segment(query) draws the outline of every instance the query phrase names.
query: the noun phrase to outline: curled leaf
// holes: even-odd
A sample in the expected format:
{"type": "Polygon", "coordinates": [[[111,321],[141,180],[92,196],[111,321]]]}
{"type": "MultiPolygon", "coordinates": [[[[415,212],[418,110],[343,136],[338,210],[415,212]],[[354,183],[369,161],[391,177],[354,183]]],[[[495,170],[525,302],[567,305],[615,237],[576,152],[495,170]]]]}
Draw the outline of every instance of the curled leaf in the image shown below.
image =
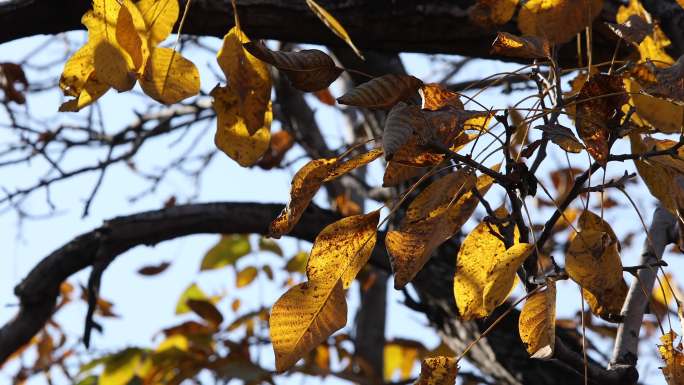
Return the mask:
{"type": "Polygon", "coordinates": [[[409,75],[404,75],[390,74],[371,79],[371,80],[356,87],[337,99],[338,103],[342,104],[369,108],[372,109],[389,109],[399,102],[408,98],[417,92],[418,88],[423,84],[421,80],[409,75]]]}
{"type": "Polygon", "coordinates": [[[392,109],[389,113],[385,122],[385,126],[383,131],[382,142],[386,160],[391,160],[394,153],[403,145],[408,141],[414,130],[421,126],[426,127],[426,121],[420,112],[420,110],[417,106],[399,102],[392,109]]]}
{"type": "Polygon", "coordinates": [[[668,385],[681,385],[684,378],[684,351],[682,348],[682,344],[680,343],[675,346],[675,339],[678,337],[676,333],[670,330],[669,332],[661,336],[660,340],[662,344],[658,346],[661,357],[665,364],[662,370],[668,385]]]}
{"type": "Polygon", "coordinates": [[[341,24],[328,12],[324,8],[319,5],[313,0],[306,0],[306,2],[309,7],[324,24],[339,37],[347,43],[357,55],[362,59],[364,59],[363,55],[353,43],[350,37],[347,32],[341,24]]]}
{"type": "Polygon", "coordinates": [[[638,46],[645,38],[653,33],[653,25],[647,22],[641,15],[631,14],[627,19],[627,20],[619,24],[607,23],[608,27],[619,37],[631,44],[638,46]]]}
{"type": "Polygon", "coordinates": [[[285,74],[295,88],[307,92],[317,91],[328,87],[339,76],[342,71],[327,54],[319,50],[313,49],[294,52],[272,51],[263,44],[259,42],[249,42],[244,44],[245,49],[251,54],[260,60],[272,65],[285,74]]]}

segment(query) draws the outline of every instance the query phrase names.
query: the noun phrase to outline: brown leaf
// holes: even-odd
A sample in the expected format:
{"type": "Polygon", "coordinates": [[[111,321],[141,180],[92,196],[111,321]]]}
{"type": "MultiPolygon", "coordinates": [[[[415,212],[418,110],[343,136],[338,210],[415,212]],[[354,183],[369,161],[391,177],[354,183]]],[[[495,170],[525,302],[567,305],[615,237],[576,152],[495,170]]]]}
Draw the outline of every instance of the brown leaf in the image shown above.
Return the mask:
{"type": "Polygon", "coordinates": [[[518,36],[504,32],[498,32],[497,36],[492,45],[491,53],[506,56],[526,58],[534,59],[541,58],[546,58],[550,57],[550,45],[547,39],[535,36],[518,36]]]}
{"type": "Polygon", "coordinates": [[[605,165],[609,154],[608,140],[612,129],[618,125],[622,116],[622,107],[628,100],[623,86],[622,77],[614,75],[595,74],[583,85],[578,97],[576,112],[576,124],[579,135],[593,158],[602,165],[605,165]]]}
{"type": "Polygon", "coordinates": [[[322,103],[330,106],[334,106],[336,105],[336,101],[334,97],[331,93],[329,89],[330,88],[324,88],[313,93],[316,98],[322,103]]]}
{"type": "Polygon", "coordinates": [[[454,384],[458,370],[456,358],[440,356],[438,357],[434,357],[423,359],[421,366],[421,372],[419,377],[413,385],[449,385],[454,384]]]}
{"type": "Polygon", "coordinates": [[[550,359],[553,355],[555,344],[556,298],[556,286],[554,281],[547,280],[547,287],[544,291],[535,293],[526,300],[520,315],[519,322],[519,331],[521,339],[526,346],[528,352],[532,358],[545,359],[550,359]]]}
{"type": "Polygon", "coordinates": [[[666,100],[674,102],[680,105],[684,105],[684,55],[682,55],[676,62],[669,67],[665,68],[658,68],[653,65],[653,72],[656,78],[656,82],[645,87],[645,92],[654,96],[666,99],[666,100]]]}
{"type": "Polygon", "coordinates": [[[420,87],[419,91],[422,101],[421,108],[425,110],[436,111],[447,106],[452,106],[463,111],[464,107],[460,99],[458,93],[449,90],[436,83],[431,83],[429,84],[425,84],[420,87]]]}
{"type": "Polygon", "coordinates": [[[583,31],[600,13],[603,7],[603,0],[529,0],[524,3],[518,15],[518,27],[524,35],[528,35],[544,37],[554,44],[566,43],[575,37],[577,33],[583,31]]]}
{"type": "Polygon", "coordinates": [[[611,30],[618,36],[624,40],[638,47],[641,42],[649,35],[653,32],[653,25],[649,23],[642,17],[639,15],[631,14],[625,22],[618,24],[606,23],[611,30]]]}
{"type": "Polygon", "coordinates": [[[195,313],[205,320],[209,322],[214,328],[218,328],[218,327],[223,321],[223,317],[219,310],[208,300],[196,299],[188,299],[186,302],[187,306],[195,313]]]}
{"type": "Polygon", "coordinates": [[[245,49],[255,57],[277,68],[286,75],[294,87],[302,91],[308,92],[317,91],[328,87],[340,74],[343,70],[336,66],[333,60],[326,54],[320,50],[312,49],[295,52],[272,51],[266,47],[263,43],[257,42],[250,42],[244,44],[245,49]]]}
{"type": "Polygon", "coordinates": [[[579,140],[575,136],[570,129],[559,124],[553,125],[541,125],[534,128],[543,131],[545,136],[564,150],[573,153],[580,153],[585,148],[579,140]]]}
{"type": "Polygon", "coordinates": [[[379,148],[376,148],[364,153],[358,154],[343,162],[338,161],[323,182],[328,182],[334,180],[347,173],[357,168],[365,165],[373,161],[378,158],[383,154],[383,150],[379,148]]]}
{"type": "Polygon", "coordinates": [[[417,106],[407,104],[403,102],[398,102],[389,113],[386,119],[382,137],[382,144],[385,155],[385,159],[391,160],[395,152],[408,141],[411,135],[414,131],[427,126],[425,119],[417,106]]]}
{"type": "Polygon", "coordinates": [[[684,351],[682,348],[682,344],[680,343],[675,346],[675,340],[678,336],[675,332],[670,331],[662,336],[661,337],[661,344],[658,348],[665,365],[662,370],[668,385],[681,385],[684,378],[684,351]]]}
{"type": "Polygon", "coordinates": [[[151,276],[159,274],[166,270],[170,265],[170,263],[168,262],[162,262],[161,264],[154,266],[146,266],[139,269],[138,272],[139,274],[147,276],[151,276]]]}
{"type": "Polygon", "coordinates": [[[294,139],[289,132],[282,130],[271,135],[269,147],[257,164],[261,168],[267,170],[277,167],[279,167],[286,154],[294,145],[294,139]]]}
{"type": "Polygon", "coordinates": [[[470,20],[474,23],[486,28],[504,24],[511,20],[515,12],[519,2],[519,0],[477,0],[476,4],[472,6],[468,9],[468,13],[470,20]]]}
{"type": "Polygon", "coordinates": [[[0,64],[0,87],[4,92],[6,100],[15,102],[19,104],[25,104],[25,95],[19,90],[16,87],[17,83],[22,86],[24,91],[28,88],[29,84],[24,72],[21,66],[14,63],[5,62],[0,64]]]}
{"type": "Polygon", "coordinates": [[[403,182],[419,176],[428,171],[428,167],[417,167],[405,165],[394,161],[388,161],[386,169],[383,178],[383,187],[389,187],[396,186],[403,182]]]}
{"type": "Polygon", "coordinates": [[[397,103],[410,97],[417,92],[418,88],[423,84],[421,80],[412,76],[408,75],[389,74],[371,79],[371,80],[356,87],[337,99],[338,103],[342,104],[368,108],[373,109],[388,109],[392,107],[397,103]]]}

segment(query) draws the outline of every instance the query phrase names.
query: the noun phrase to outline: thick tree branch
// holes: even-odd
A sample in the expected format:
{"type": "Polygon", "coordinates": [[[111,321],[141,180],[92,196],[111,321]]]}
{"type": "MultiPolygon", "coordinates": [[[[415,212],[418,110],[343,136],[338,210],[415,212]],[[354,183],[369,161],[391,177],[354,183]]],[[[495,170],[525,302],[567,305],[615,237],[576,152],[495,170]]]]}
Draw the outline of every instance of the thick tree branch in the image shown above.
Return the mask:
{"type": "MultiPolygon", "coordinates": [[[[623,365],[636,365],[638,354],[638,347],[640,331],[644,315],[649,299],[644,293],[652,293],[658,268],[645,268],[639,270],[636,278],[631,285],[621,313],[625,320],[619,326],[611,360],[611,367],[623,365]]],[[[640,261],[640,265],[649,265],[659,262],[667,245],[676,241],[676,231],[677,220],[671,213],[659,205],[654,212],[652,222],[648,232],[647,238],[644,243],[640,261]]]]}

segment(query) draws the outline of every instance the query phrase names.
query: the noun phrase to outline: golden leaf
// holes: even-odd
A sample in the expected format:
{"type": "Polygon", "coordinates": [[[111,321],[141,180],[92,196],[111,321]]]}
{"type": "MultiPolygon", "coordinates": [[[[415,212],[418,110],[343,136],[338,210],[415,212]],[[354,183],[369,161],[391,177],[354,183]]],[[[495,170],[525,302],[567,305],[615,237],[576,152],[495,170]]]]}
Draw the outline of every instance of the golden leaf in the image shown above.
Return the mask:
{"type": "Polygon", "coordinates": [[[665,365],[662,370],[668,384],[669,385],[682,385],[684,382],[684,354],[681,343],[674,347],[674,341],[677,337],[677,333],[671,331],[661,337],[661,344],[658,348],[665,365]]]}
{"type": "Polygon", "coordinates": [[[483,298],[483,304],[489,313],[504,302],[509,295],[515,283],[517,270],[527,258],[534,250],[534,244],[520,243],[512,246],[503,253],[497,254],[492,259],[486,273],[487,280],[481,283],[484,285],[483,298]]]}
{"type": "Polygon", "coordinates": [[[378,158],[383,154],[383,150],[379,148],[375,148],[367,152],[357,155],[346,161],[342,162],[338,162],[325,179],[324,182],[328,182],[333,180],[357,168],[365,165],[373,161],[378,158]]]}
{"type": "Polygon", "coordinates": [[[199,73],[197,67],[190,61],[183,57],[181,53],[177,52],[170,48],[158,47],[153,50],[145,68],[144,72],[140,79],[140,84],[143,90],[147,95],[160,102],[166,104],[172,104],[199,93],[200,85],[199,73]]]}
{"type": "Polygon", "coordinates": [[[149,57],[149,51],[145,21],[136,5],[129,0],[127,0],[122,3],[117,20],[116,27],[116,39],[119,45],[128,56],[128,60],[131,66],[130,69],[137,74],[141,74],[149,57]]]}
{"type": "Polygon", "coordinates": [[[549,139],[564,150],[573,153],[580,153],[585,147],[575,136],[570,129],[559,124],[552,125],[541,125],[534,128],[542,130],[549,139]]]}
{"type": "Polygon", "coordinates": [[[420,87],[419,91],[422,101],[421,108],[425,110],[436,111],[447,106],[452,106],[463,111],[464,107],[460,99],[458,93],[449,90],[436,83],[431,83],[429,84],[424,84],[420,87]]]}
{"type": "MultiPolygon", "coordinates": [[[[459,313],[464,320],[486,317],[493,309],[488,308],[484,302],[484,292],[486,283],[490,280],[488,273],[499,256],[507,253],[503,241],[491,232],[501,232],[499,225],[482,222],[465,237],[458,254],[456,272],[454,278],[454,294],[459,313]]],[[[503,218],[508,214],[505,208],[501,207],[494,212],[498,218],[503,218]]]]}
{"type": "Polygon", "coordinates": [[[651,15],[644,9],[639,0],[630,0],[628,6],[620,6],[616,15],[616,22],[622,24],[629,22],[631,16],[637,16],[652,24],[652,32],[648,35],[644,37],[642,41],[638,44],[638,49],[642,60],[649,59],[656,62],[664,64],[670,64],[675,61],[666,53],[666,49],[671,43],[670,41],[657,24],[653,24],[651,15]]]}
{"type": "Polygon", "coordinates": [[[353,43],[350,37],[347,32],[344,28],[332,15],[319,5],[313,0],[306,0],[306,3],[316,16],[333,32],[339,37],[345,41],[352,49],[361,59],[364,59],[363,55],[353,43]]]}
{"type": "Polygon", "coordinates": [[[286,75],[294,87],[302,91],[308,92],[317,91],[328,87],[341,73],[342,69],[338,68],[330,57],[322,51],[314,49],[292,52],[272,51],[263,44],[258,42],[250,42],[244,44],[244,48],[251,54],[260,60],[274,66],[286,75]]]}
{"type": "Polygon", "coordinates": [[[169,36],[179,16],[179,6],[177,0],[140,0],[137,4],[147,27],[149,47],[155,47],[169,36]]]}
{"type": "Polygon", "coordinates": [[[383,376],[386,382],[391,382],[396,372],[399,372],[398,381],[403,381],[411,378],[414,366],[425,349],[419,342],[408,340],[393,340],[385,343],[383,350],[384,361],[383,376]]]}
{"type": "Polygon", "coordinates": [[[249,266],[239,271],[236,276],[236,287],[241,288],[246,286],[253,282],[256,277],[258,272],[257,268],[253,266],[249,266]]]}
{"type": "Polygon", "coordinates": [[[571,278],[592,295],[588,298],[593,313],[610,322],[619,322],[622,318],[620,314],[627,292],[627,287],[622,275],[622,266],[617,245],[610,235],[599,228],[588,227],[573,236],[566,254],[566,270],[571,278]],[[589,298],[595,299],[594,304],[589,300],[589,298]]]}
{"type": "Polygon", "coordinates": [[[555,343],[556,301],[556,286],[554,281],[547,279],[547,286],[545,290],[541,292],[534,293],[526,300],[521,312],[519,320],[519,332],[521,339],[526,346],[528,352],[532,358],[543,359],[549,359],[553,356],[555,343]]]}
{"type": "Polygon", "coordinates": [[[630,104],[634,106],[636,110],[636,114],[632,115],[632,119],[638,123],[646,124],[659,132],[666,133],[680,133],[684,122],[684,107],[668,101],[644,94],[641,86],[636,80],[624,78],[625,87],[630,94],[630,104]]]}
{"type": "Polygon", "coordinates": [[[92,13],[93,19],[87,26],[89,31],[89,37],[88,44],[94,44],[93,52],[94,56],[94,70],[98,80],[111,86],[120,92],[129,90],[135,85],[135,72],[139,69],[134,67],[132,59],[123,49],[117,40],[117,24],[122,5],[128,3],[129,9],[135,7],[130,0],[121,2],[109,0],[94,0],[92,13]]]}
{"type": "Polygon", "coordinates": [[[578,225],[579,229],[584,230],[588,230],[601,231],[605,233],[609,236],[612,241],[617,243],[617,250],[620,252],[621,248],[618,237],[608,223],[599,216],[588,210],[584,210],[580,216],[578,220],[578,225]]]}
{"type": "Polygon", "coordinates": [[[214,140],[217,147],[245,168],[254,165],[269,147],[272,116],[271,103],[268,103],[267,108],[261,128],[251,136],[239,111],[239,97],[233,88],[229,85],[228,87],[215,87],[210,94],[213,98],[213,107],[217,115],[217,129],[214,140]]]}
{"type": "Polygon", "coordinates": [[[405,181],[419,176],[428,171],[428,167],[418,167],[406,165],[393,161],[388,161],[386,169],[383,178],[383,187],[387,187],[396,186],[405,181]]]}
{"type": "Polygon", "coordinates": [[[228,81],[231,89],[235,91],[238,97],[238,114],[243,120],[249,134],[253,135],[264,126],[265,115],[269,107],[271,92],[271,80],[269,71],[265,64],[246,51],[242,44],[250,41],[236,25],[224,36],[223,44],[217,55],[217,61],[228,81]]]}
{"type": "Polygon", "coordinates": [[[553,44],[564,44],[574,38],[576,34],[583,31],[600,13],[603,7],[603,0],[528,0],[522,7],[518,15],[518,28],[526,35],[545,37],[553,44]]]}
{"type": "Polygon", "coordinates": [[[362,267],[367,263],[375,246],[376,240],[377,227],[379,220],[379,211],[375,210],[369,214],[346,217],[324,228],[316,238],[308,260],[306,272],[310,281],[336,282],[341,277],[344,290],[349,287],[362,267]]]}
{"type": "Polygon", "coordinates": [[[290,200],[278,217],[270,224],[269,231],[269,237],[278,238],[283,235],[288,233],[292,230],[322,184],[333,169],[338,159],[333,158],[331,159],[319,159],[310,161],[295,174],[292,180],[292,185],[290,193],[290,200]]]}
{"type": "Polygon", "coordinates": [[[301,358],[307,354],[333,333],[346,325],[347,307],[341,280],[338,280],[334,285],[324,282],[305,282],[291,288],[276,301],[272,308],[270,319],[270,335],[275,353],[276,367],[276,372],[282,372],[290,368],[301,358]]]}
{"type": "Polygon", "coordinates": [[[91,104],[107,92],[110,88],[110,86],[97,80],[94,73],[91,73],[83,87],[79,92],[76,98],[65,102],[59,108],[59,112],[76,112],[86,106],[91,104]]]}
{"type": "Polygon", "coordinates": [[[427,358],[422,361],[420,375],[414,385],[447,385],[454,384],[458,370],[456,358],[440,356],[438,357],[427,358]]]}
{"type": "Polygon", "coordinates": [[[476,4],[472,6],[467,10],[471,21],[484,27],[490,27],[505,24],[510,21],[514,14],[520,0],[477,0],[476,4]]]}
{"type": "Polygon", "coordinates": [[[338,103],[372,109],[388,109],[392,107],[400,101],[404,100],[415,94],[423,84],[421,80],[409,75],[390,74],[374,78],[356,87],[337,99],[338,103]]]}
{"type": "Polygon", "coordinates": [[[454,173],[449,174],[435,181],[420,193],[409,206],[399,229],[389,231],[386,236],[385,242],[394,273],[394,280],[395,288],[401,288],[411,281],[429,259],[433,251],[441,244],[456,234],[473,213],[480,200],[470,191],[475,187],[483,197],[492,185],[493,181],[491,177],[484,175],[476,179],[472,172],[462,169],[454,173]]]}
{"type": "Polygon", "coordinates": [[[550,43],[544,38],[533,36],[518,36],[504,32],[498,32],[497,37],[493,43],[491,53],[506,56],[526,58],[536,59],[537,58],[546,58],[550,57],[550,43]]]}

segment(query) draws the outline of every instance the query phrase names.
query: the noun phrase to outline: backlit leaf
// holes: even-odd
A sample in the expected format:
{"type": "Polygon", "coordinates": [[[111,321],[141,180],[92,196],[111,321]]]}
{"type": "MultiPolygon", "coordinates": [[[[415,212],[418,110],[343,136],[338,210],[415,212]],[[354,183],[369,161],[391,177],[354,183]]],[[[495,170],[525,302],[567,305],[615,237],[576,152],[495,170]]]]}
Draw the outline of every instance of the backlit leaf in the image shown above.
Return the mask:
{"type": "Polygon", "coordinates": [[[179,16],[179,6],[177,0],[140,0],[137,4],[147,27],[149,46],[155,47],[169,36],[179,16]]]}
{"type": "Polygon", "coordinates": [[[383,150],[378,147],[367,152],[356,155],[348,160],[343,162],[337,162],[323,182],[328,182],[334,180],[343,175],[357,168],[365,165],[373,161],[378,158],[383,154],[383,150]]]}
{"type": "Polygon", "coordinates": [[[130,380],[134,377],[138,369],[142,362],[142,351],[137,348],[128,348],[108,357],[105,362],[105,367],[99,379],[98,384],[103,385],[113,385],[128,384],[130,380]]]}
{"type": "Polygon", "coordinates": [[[634,106],[636,110],[636,114],[632,115],[632,119],[640,123],[646,124],[659,132],[666,133],[680,133],[684,120],[684,107],[668,101],[644,94],[642,86],[635,80],[631,79],[624,80],[627,91],[630,93],[630,104],[634,106]]]}
{"type": "Polygon", "coordinates": [[[575,136],[570,129],[559,124],[552,125],[554,126],[546,125],[541,125],[534,128],[540,129],[551,141],[567,152],[576,153],[580,153],[585,147],[575,136]]]}
{"type": "Polygon", "coordinates": [[[181,314],[189,312],[191,309],[187,306],[187,301],[192,299],[195,300],[205,300],[209,298],[204,292],[197,284],[193,283],[185,289],[185,290],[178,299],[175,314],[181,314]]]}
{"type": "Polygon", "coordinates": [[[306,272],[306,268],[309,255],[306,251],[301,251],[296,254],[287,261],[285,268],[285,270],[291,273],[295,272],[304,273],[306,272]]]}
{"type": "Polygon", "coordinates": [[[116,25],[116,40],[121,48],[128,57],[129,67],[137,74],[141,74],[149,57],[149,50],[147,38],[147,34],[145,22],[137,6],[131,0],[127,0],[122,3],[119,13],[116,25]]]}
{"type": "Polygon", "coordinates": [[[505,32],[498,32],[497,37],[492,45],[492,53],[505,56],[517,57],[534,59],[539,58],[545,58],[550,57],[550,44],[546,39],[535,36],[525,36],[521,37],[505,32]]]}
{"type": "Polygon", "coordinates": [[[251,252],[251,246],[247,235],[239,234],[232,234],[228,235],[222,235],[219,241],[205,255],[201,263],[200,271],[215,269],[230,265],[234,265],[237,260],[251,252]]]}
{"type": "Polygon", "coordinates": [[[250,42],[244,44],[245,49],[254,56],[260,60],[274,66],[286,75],[294,87],[302,91],[308,92],[317,91],[328,87],[339,76],[342,71],[327,54],[319,50],[313,49],[294,52],[272,51],[267,48],[264,44],[257,42],[250,42]]]}
{"type": "Polygon", "coordinates": [[[347,32],[344,28],[332,15],[319,5],[313,0],[306,0],[306,3],[316,16],[332,31],[339,37],[345,41],[361,59],[364,59],[363,55],[353,43],[347,32]]]}
{"type": "Polygon", "coordinates": [[[417,167],[405,165],[394,161],[388,161],[386,169],[383,178],[383,187],[389,187],[398,185],[403,182],[424,174],[428,171],[428,167],[417,167]]]}
{"type": "Polygon", "coordinates": [[[515,282],[517,270],[527,258],[534,250],[534,244],[520,243],[512,246],[503,253],[495,255],[491,261],[486,273],[487,280],[484,282],[483,302],[486,309],[490,312],[503,303],[509,295],[515,282]]]}
{"type": "Polygon", "coordinates": [[[213,107],[217,115],[217,129],[214,140],[216,146],[243,167],[247,167],[256,164],[269,147],[270,139],[270,128],[273,117],[271,102],[268,103],[261,127],[251,136],[240,111],[240,100],[237,91],[230,84],[226,87],[215,87],[210,94],[213,98],[213,107]]]}
{"type": "Polygon", "coordinates": [[[519,332],[521,339],[525,345],[528,352],[532,358],[545,359],[549,359],[553,356],[555,343],[556,301],[556,287],[555,282],[551,280],[547,280],[547,285],[545,290],[533,294],[527,298],[521,312],[519,320],[519,332]]]}
{"type": "Polygon", "coordinates": [[[584,31],[585,27],[590,26],[592,22],[600,13],[603,7],[603,0],[529,0],[523,4],[518,16],[518,27],[524,35],[538,36],[546,38],[553,44],[560,44],[568,42],[575,37],[577,33],[584,31]]]}
{"type": "Polygon", "coordinates": [[[305,282],[293,287],[280,297],[273,306],[270,317],[270,335],[275,353],[276,367],[276,372],[282,372],[290,368],[301,358],[307,354],[333,333],[346,325],[347,307],[341,280],[339,280],[331,286],[328,282],[305,282]]]}
{"type": "Polygon", "coordinates": [[[278,243],[272,239],[267,238],[262,236],[259,240],[258,246],[260,251],[268,251],[282,257],[284,255],[282,250],[278,243]]]}
{"type": "Polygon", "coordinates": [[[655,76],[655,82],[647,86],[645,91],[650,94],[657,97],[672,101],[680,105],[684,104],[684,55],[682,55],[675,63],[668,67],[663,68],[659,68],[652,64],[652,70],[655,76]]]}
{"type": "Polygon", "coordinates": [[[520,0],[477,0],[476,4],[472,6],[468,9],[468,15],[473,22],[486,28],[505,24],[510,21],[514,14],[520,0]]]}
{"type": "Polygon", "coordinates": [[[144,92],[153,99],[165,104],[173,104],[199,93],[200,87],[199,73],[197,67],[179,53],[170,48],[159,47],[152,50],[150,58],[140,79],[140,84],[144,92]]]}
{"type": "MultiPolygon", "coordinates": [[[[592,307],[592,312],[604,319],[611,322],[619,322],[621,318],[620,314],[627,292],[627,288],[622,275],[622,266],[616,243],[610,235],[598,229],[586,228],[573,236],[566,254],[566,269],[571,279],[578,283],[582,288],[589,292],[596,302],[592,307]]],[[[592,306],[592,301],[588,301],[592,306]]]]}
{"type": "Polygon", "coordinates": [[[456,358],[440,356],[436,357],[427,358],[422,361],[420,375],[414,385],[450,385],[455,383],[458,368],[456,358]]]}
{"type": "Polygon", "coordinates": [[[675,332],[670,331],[660,337],[662,345],[658,346],[661,357],[665,364],[662,370],[668,385],[682,385],[684,382],[684,353],[681,342],[675,346],[675,340],[678,336],[675,332]]]}
{"type": "Polygon", "coordinates": [[[390,74],[374,78],[356,87],[337,99],[338,103],[342,104],[369,108],[372,109],[388,109],[392,107],[397,103],[410,97],[416,93],[421,85],[423,84],[421,80],[409,75],[404,75],[390,74]]]}
{"type": "Polygon", "coordinates": [[[419,90],[422,99],[421,108],[425,110],[436,111],[447,106],[452,106],[463,111],[464,106],[460,100],[458,93],[449,90],[436,83],[431,83],[422,85],[419,90]]]}
{"type": "MultiPolygon", "coordinates": [[[[657,24],[652,24],[652,31],[649,35],[645,36],[638,46],[638,49],[642,60],[650,60],[664,64],[670,64],[674,62],[671,56],[667,54],[666,49],[671,43],[670,39],[666,36],[657,24]]],[[[637,16],[648,21],[653,20],[651,15],[645,9],[639,0],[630,0],[627,6],[621,5],[618,9],[616,16],[617,23],[623,24],[629,21],[631,16],[637,16]]]]}

